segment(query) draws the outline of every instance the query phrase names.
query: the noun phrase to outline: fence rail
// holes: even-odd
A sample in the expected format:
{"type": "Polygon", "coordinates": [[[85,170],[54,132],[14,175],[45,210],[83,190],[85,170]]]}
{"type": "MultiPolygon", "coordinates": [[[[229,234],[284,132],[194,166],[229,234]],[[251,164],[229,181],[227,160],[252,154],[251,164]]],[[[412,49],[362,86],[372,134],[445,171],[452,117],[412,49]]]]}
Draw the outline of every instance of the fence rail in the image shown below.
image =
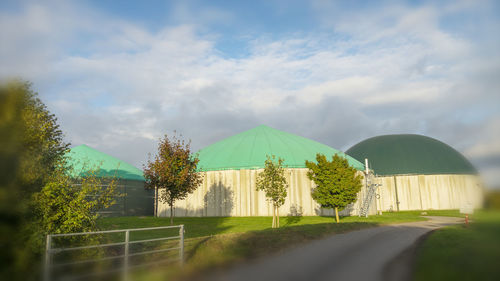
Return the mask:
{"type": "Polygon", "coordinates": [[[122,264],[121,267],[109,268],[85,274],[74,274],[69,276],[65,276],[64,280],[76,280],[88,278],[95,275],[104,275],[118,272],[122,272],[122,280],[127,280],[131,269],[139,268],[172,261],[178,261],[182,267],[184,260],[184,225],[170,226],[141,228],[86,232],[62,234],[49,234],[46,238],[46,245],[43,281],[54,281],[53,271],[58,268],[85,264],[89,264],[113,260],[121,260],[122,264]],[[81,246],[65,246],[54,247],[54,238],[65,238],[111,234],[117,233],[124,233],[124,240],[120,242],[106,243],[81,246]],[[65,262],[54,262],[55,255],[65,252],[72,252],[90,249],[115,247],[118,246],[123,246],[123,254],[65,262]],[[130,234],[134,232],[154,231],[170,229],[175,229],[178,228],[178,235],[174,236],[168,236],[157,238],[137,240],[130,240],[130,234]],[[166,248],[141,251],[130,252],[130,245],[144,244],[152,242],[168,241],[168,240],[180,239],[178,246],[166,248]],[[178,250],[178,258],[161,259],[153,261],[149,261],[131,265],[129,262],[131,257],[151,255],[168,252],[178,250]]]}

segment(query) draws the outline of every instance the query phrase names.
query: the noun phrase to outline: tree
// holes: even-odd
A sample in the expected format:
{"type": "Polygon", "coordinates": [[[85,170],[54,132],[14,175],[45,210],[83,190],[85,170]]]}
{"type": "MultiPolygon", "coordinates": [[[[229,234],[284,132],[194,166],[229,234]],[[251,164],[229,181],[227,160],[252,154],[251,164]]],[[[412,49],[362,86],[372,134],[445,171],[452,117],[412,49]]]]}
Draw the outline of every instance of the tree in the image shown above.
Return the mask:
{"type": "MultiPolygon", "coordinates": [[[[109,207],[116,203],[116,198],[121,196],[118,191],[115,177],[103,179],[99,177],[99,168],[91,170],[85,168],[81,174],[85,176],[75,178],[72,174],[68,173],[71,168],[65,165],[63,160],[52,175],[48,182],[40,192],[34,194],[32,204],[32,206],[35,211],[35,219],[34,221],[37,226],[33,235],[33,244],[35,247],[34,251],[43,247],[43,239],[47,234],[64,233],[84,232],[97,231],[96,221],[99,216],[98,211],[109,207]]],[[[83,238],[90,239],[94,239],[98,236],[84,237],[83,238]]]]}
{"type": "Polygon", "coordinates": [[[346,159],[337,155],[332,156],[332,161],[328,161],[325,155],[317,154],[316,159],[317,163],[306,161],[306,167],[310,169],[307,174],[309,178],[315,182],[316,188],[312,190],[312,198],[324,208],[335,208],[336,222],[339,223],[339,218],[338,214],[339,210],[343,210],[347,205],[355,201],[358,193],[361,189],[362,185],[362,178],[354,167],[350,166],[346,159]]]}
{"type": "Polygon", "coordinates": [[[22,150],[20,153],[20,169],[22,172],[20,175],[24,195],[39,191],[49,179],[54,171],[58,168],[59,163],[64,157],[69,148],[69,143],[63,142],[64,135],[58,124],[55,115],[51,114],[43,102],[38,98],[38,94],[31,89],[32,85],[28,82],[15,81],[8,84],[6,91],[12,95],[17,95],[21,98],[22,108],[20,116],[22,123],[22,150]]]}
{"type": "Polygon", "coordinates": [[[33,91],[31,83],[19,80],[0,83],[0,211],[1,215],[0,224],[1,231],[0,238],[0,279],[19,280],[28,280],[27,273],[33,272],[32,268],[38,268],[34,263],[37,257],[33,255],[27,242],[32,233],[38,226],[32,223],[35,215],[31,207],[34,194],[41,191],[56,170],[68,148],[69,144],[64,142],[62,133],[57,122],[57,118],[51,114],[39,98],[37,93],[33,91]]]}
{"type": "Polygon", "coordinates": [[[191,193],[195,191],[202,181],[202,175],[197,172],[197,166],[199,159],[191,154],[190,142],[185,142],[174,135],[170,140],[166,134],[163,139],[159,139],[158,152],[153,161],[150,158],[144,168],[144,174],[146,181],[146,188],[158,190],[158,199],[164,203],[167,203],[170,207],[170,222],[173,226],[173,208],[175,201],[185,199],[191,193]]]}
{"type": "Polygon", "coordinates": [[[256,184],[258,192],[260,190],[264,191],[266,196],[267,200],[271,202],[273,206],[273,217],[272,228],[276,228],[279,227],[279,207],[284,204],[287,193],[288,184],[285,175],[285,171],[283,165],[284,160],[280,158],[276,161],[274,155],[271,157],[267,156],[267,160],[265,162],[265,166],[264,171],[259,173],[257,177],[257,182],[256,184]]]}
{"type": "MultiPolygon", "coordinates": [[[[0,200],[6,202],[0,206],[7,206],[14,201],[14,207],[3,210],[10,213],[19,211],[24,212],[18,208],[25,208],[33,193],[40,191],[49,179],[68,150],[69,143],[64,142],[62,133],[57,122],[57,118],[51,114],[39,98],[37,93],[31,89],[31,83],[19,80],[15,80],[4,84],[0,84],[0,166],[0,188],[9,189],[0,200]],[[16,196],[20,198],[13,201],[6,197],[16,196]]],[[[24,214],[30,216],[29,212],[24,214]]]]}

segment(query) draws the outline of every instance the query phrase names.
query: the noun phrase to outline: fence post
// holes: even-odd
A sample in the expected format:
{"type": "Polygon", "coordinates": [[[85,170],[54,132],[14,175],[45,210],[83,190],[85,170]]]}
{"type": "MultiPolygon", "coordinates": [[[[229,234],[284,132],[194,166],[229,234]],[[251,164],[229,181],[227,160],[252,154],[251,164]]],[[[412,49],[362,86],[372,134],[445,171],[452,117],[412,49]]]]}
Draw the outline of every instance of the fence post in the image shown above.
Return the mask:
{"type": "Polygon", "coordinates": [[[126,230],[125,235],[125,244],[124,255],[123,274],[123,279],[124,281],[128,280],[128,272],[129,246],[129,230],[126,230]]]}
{"type": "Polygon", "coordinates": [[[180,239],[180,244],[179,246],[180,250],[179,255],[180,253],[180,265],[183,266],[184,262],[184,225],[180,225],[179,233],[180,239]]]}
{"type": "Polygon", "coordinates": [[[49,233],[46,237],[46,244],[45,259],[43,276],[43,280],[46,281],[50,281],[50,271],[52,255],[51,250],[51,246],[52,238],[50,234],[49,233]]]}

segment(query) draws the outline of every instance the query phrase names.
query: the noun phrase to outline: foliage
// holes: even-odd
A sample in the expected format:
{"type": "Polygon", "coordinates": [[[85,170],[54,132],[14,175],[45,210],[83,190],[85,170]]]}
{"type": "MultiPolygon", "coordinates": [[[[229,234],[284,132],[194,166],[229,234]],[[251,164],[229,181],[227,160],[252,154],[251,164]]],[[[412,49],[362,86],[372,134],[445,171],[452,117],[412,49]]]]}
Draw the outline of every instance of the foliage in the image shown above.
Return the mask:
{"type": "Polygon", "coordinates": [[[170,221],[173,225],[173,207],[176,200],[181,200],[185,198],[197,188],[202,183],[202,175],[198,173],[196,169],[199,159],[191,154],[190,142],[187,143],[174,135],[171,139],[166,135],[159,141],[158,151],[153,161],[150,158],[144,168],[144,176],[146,180],[146,188],[152,189],[154,188],[158,189],[158,199],[170,206],[170,221]]]}
{"type": "Polygon", "coordinates": [[[38,94],[31,89],[31,82],[13,81],[2,87],[2,99],[7,102],[2,105],[2,109],[6,109],[8,113],[4,113],[11,121],[19,123],[16,128],[11,128],[10,133],[14,133],[18,139],[20,148],[16,152],[18,156],[19,172],[17,175],[22,185],[22,191],[25,195],[39,191],[57,168],[58,163],[64,156],[68,149],[69,144],[64,142],[63,138],[63,134],[59,127],[56,116],[50,113],[47,108],[38,97],[38,94]]]}
{"type": "Polygon", "coordinates": [[[115,178],[107,179],[105,183],[101,178],[97,177],[98,170],[85,171],[86,176],[83,178],[75,179],[68,175],[65,167],[61,167],[51,178],[49,182],[45,185],[41,192],[34,194],[33,206],[36,211],[37,224],[39,230],[43,236],[50,233],[54,234],[59,233],[85,232],[97,230],[96,221],[98,217],[98,211],[109,207],[116,202],[116,197],[120,196],[118,192],[115,178]]]}
{"type": "MultiPolygon", "coordinates": [[[[98,228],[96,222],[99,215],[98,211],[109,207],[115,203],[117,197],[122,196],[118,192],[115,178],[102,179],[98,176],[99,170],[84,170],[85,177],[75,178],[69,173],[70,167],[65,166],[63,160],[53,174],[41,191],[34,194],[29,206],[33,209],[34,215],[30,223],[26,225],[26,232],[29,236],[27,246],[30,252],[40,261],[43,252],[46,235],[50,234],[84,232],[96,231],[98,228]]],[[[98,235],[82,235],[78,236],[63,237],[53,241],[57,247],[66,246],[73,246],[97,244],[103,238],[98,235]]],[[[103,249],[87,249],[73,252],[68,256],[64,256],[65,259],[86,259],[99,257],[103,253],[103,249]]],[[[87,270],[92,269],[88,266],[87,270]]]]}
{"type": "Polygon", "coordinates": [[[485,201],[484,205],[486,209],[500,210],[500,190],[489,190],[485,195],[485,201]]]}
{"type": "Polygon", "coordinates": [[[16,247],[23,244],[18,237],[25,214],[27,210],[19,189],[21,171],[20,170],[20,156],[22,152],[22,141],[24,134],[24,126],[21,117],[25,105],[22,92],[12,88],[11,85],[0,85],[0,211],[1,215],[0,220],[0,279],[6,280],[10,277],[16,278],[18,270],[14,268],[15,259],[17,258],[17,252],[16,247]]]}
{"type": "Polygon", "coordinates": [[[315,182],[316,187],[312,192],[312,198],[321,205],[322,208],[334,208],[336,213],[337,222],[339,222],[338,215],[338,211],[343,209],[349,204],[354,202],[357,197],[357,193],[361,190],[362,184],[362,177],[358,174],[356,169],[350,166],[348,160],[335,154],[332,158],[332,161],[328,161],[324,155],[318,154],[317,153],[316,158],[317,163],[306,161],[306,167],[309,168],[308,177],[315,182]]]}
{"type": "Polygon", "coordinates": [[[62,132],[57,123],[57,119],[46,107],[31,88],[31,83],[22,81],[12,81],[0,85],[0,230],[1,235],[0,264],[0,280],[28,280],[37,278],[39,272],[44,236],[49,233],[58,233],[96,230],[97,210],[113,203],[114,197],[109,195],[115,192],[116,186],[114,179],[110,179],[109,188],[103,189],[101,180],[91,173],[80,179],[71,178],[67,173],[68,168],[65,163],[65,154],[68,150],[69,144],[64,142],[62,132]],[[82,183],[76,187],[75,183],[82,183]]]}
{"type": "Polygon", "coordinates": [[[51,114],[32,89],[29,82],[16,80],[0,84],[0,226],[0,279],[18,280],[26,280],[28,273],[33,271],[33,257],[26,242],[32,230],[26,227],[32,222],[34,215],[30,207],[33,194],[40,191],[50,178],[57,168],[58,163],[62,160],[69,145],[63,141],[63,134],[57,123],[57,118],[51,114]]]}
{"type": "Polygon", "coordinates": [[[41,190],[42,186],[46,183],[68,149],[69,144],[63,141],[63,135],[57,123],[57,118],[50,113],[32,89],[30,83],[21,81],[13,81],[0,85],[0,186],[2,191],[0,195],[1,209],[3,215],[10,214],[12,220],[17,221],[31,214],[27,211],[27,203],[32,194],[41,190]]]}
{"type": "Polygon", "coordinates": [[[273,221],[272,228],[279,227],[279,207],[284,204],[287,193],[288,184],[285,175],[285,171],[283,165],[284,160],[280,158],[276,161],[274,155],[271,157],[267,156],[267,160],[265,162],[265,166],[264,171],[258,174],[256,186],[258,191],[261,190],[265,192],[266,197],[273,205],[273,221]]]}

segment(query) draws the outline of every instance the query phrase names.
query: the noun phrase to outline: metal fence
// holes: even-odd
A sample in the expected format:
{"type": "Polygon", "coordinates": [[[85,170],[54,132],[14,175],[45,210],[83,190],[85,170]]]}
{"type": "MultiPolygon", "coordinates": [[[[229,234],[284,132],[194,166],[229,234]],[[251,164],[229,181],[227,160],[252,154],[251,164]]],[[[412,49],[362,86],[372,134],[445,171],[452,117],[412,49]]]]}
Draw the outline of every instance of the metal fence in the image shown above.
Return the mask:
{"type": "Polygon", "coordinates": [[[184,225],[129,229],[62,234],[51,234],[46,236],[46,245],[43,281],[64,280],[95,280],[99,276],[103,277],[112,274],[119,275],[120,280],[128,280],[130,271],[134,269],[172,262],[178,262],[182,266],[184,259],[184,225]],[[99,237],[90,245],[72,245],[78,238],[86,237],[85,242],[90,237],[99,237]],[[68,258],[64,253],[76,253],[86,251],[87,256],[78,258],[68,258]],[[141,235],[136,235],[138,239],[130,238],[135,233],[149,234],[149,239],[142,239],[141,235]],[[57,245],[56,239],[66,239],[64,245],[57,245]],[[169,253],[169,257],[165,258],[157,257],[163,253],[169,253]],[[130,258],[141,257],[141,259],[132,263],[130,258]],[[161,230],[165,233],[158,233],[151,238],[151,234],[161,230]],[[131,246],[140,246],[138,250],[132,251],[131,246]],[[103,238],[107,235],[113,235],[113,238],[103,238]],[[105,250],[114,248],[111,254],[105,250]],[[79,267],[80,272],[70,269],[79,267]],[[57,256],[62,256],[58,261],[57,256]],[[178,256],[174,251],[178,250],[178,256]],[[89,251],[99,252],[97,254],[89,251]],[[174,241],[178,239],[178,244],[174,241]],[[143,246],[149,244],[149,247],[143,246]]]}

